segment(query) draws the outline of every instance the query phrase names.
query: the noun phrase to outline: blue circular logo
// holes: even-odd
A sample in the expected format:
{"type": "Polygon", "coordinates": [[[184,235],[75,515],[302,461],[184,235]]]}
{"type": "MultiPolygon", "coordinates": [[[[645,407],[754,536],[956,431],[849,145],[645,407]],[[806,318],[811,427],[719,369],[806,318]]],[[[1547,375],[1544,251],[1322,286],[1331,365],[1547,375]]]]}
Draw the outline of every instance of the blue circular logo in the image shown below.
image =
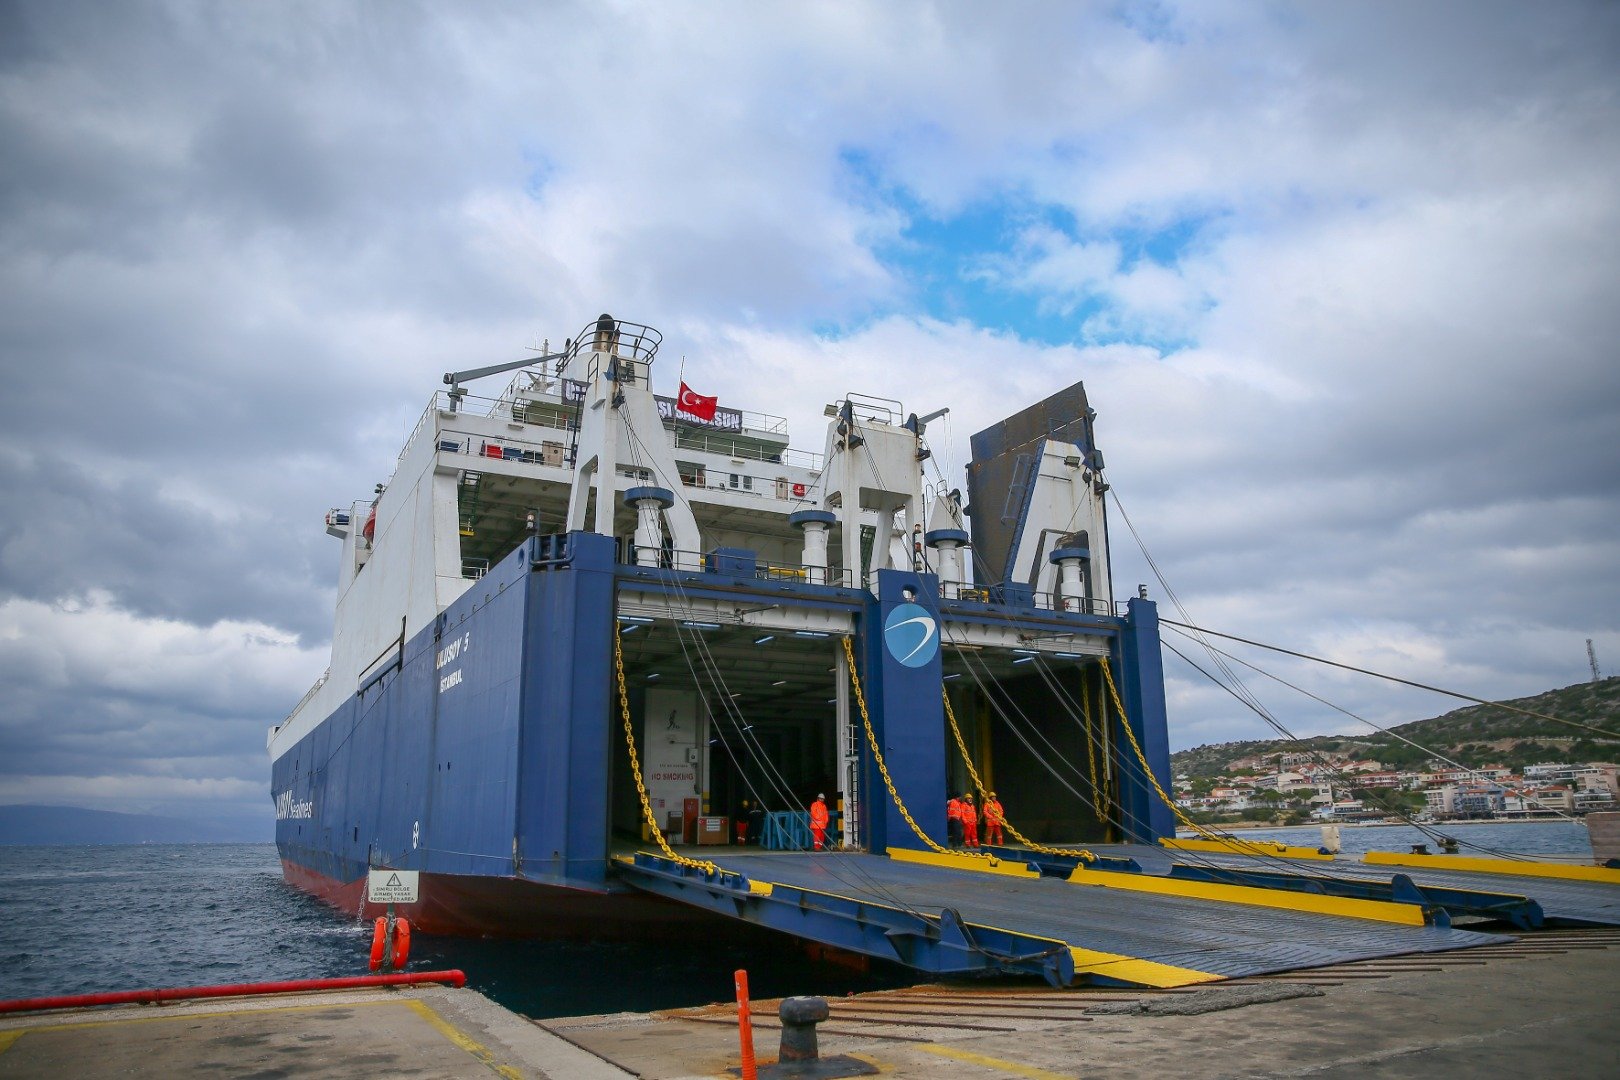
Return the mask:
{"type": "Polygon", "coordinates": [[[886,620],[884,630],[884,641],[889,654],[901,665],[912,668],[922,667],[931,662],[939,651],[939,632],[937,619],[924,608],[914,603],[903,603],[893,608],[886,620]]]}

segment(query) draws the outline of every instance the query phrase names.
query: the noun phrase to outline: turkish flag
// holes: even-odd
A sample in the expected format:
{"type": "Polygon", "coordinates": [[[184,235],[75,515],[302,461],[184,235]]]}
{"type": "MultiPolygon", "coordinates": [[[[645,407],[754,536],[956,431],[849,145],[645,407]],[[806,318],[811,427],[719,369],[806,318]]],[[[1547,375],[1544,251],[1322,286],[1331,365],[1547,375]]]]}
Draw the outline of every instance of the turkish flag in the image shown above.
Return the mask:
{"type": "Polygon", "coordinates": [[[716,415],[717,397],[705,396],[695,393],[682,381],[677,402],[677,410],[704,420],[712,421],[716,415]]]}

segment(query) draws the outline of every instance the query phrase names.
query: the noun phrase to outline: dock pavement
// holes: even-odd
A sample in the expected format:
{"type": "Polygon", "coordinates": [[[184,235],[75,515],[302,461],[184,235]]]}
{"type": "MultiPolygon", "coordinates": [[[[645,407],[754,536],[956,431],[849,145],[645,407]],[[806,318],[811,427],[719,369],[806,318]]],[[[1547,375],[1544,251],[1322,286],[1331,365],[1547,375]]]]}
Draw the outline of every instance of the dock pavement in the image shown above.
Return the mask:
{"type": "MultiPolygon", "coordinates": [[[[1547,932],[1453,953],[1389,958],[1173,990],[1050,989],[1030,981],[976,980],[831,999],[831,1017],[818,1028],[822,1057],[842,1055],[893,1078],[1212,1077],[1393,1077],[1512,1076],[1517,1080],[1612,1075],[1620,1045],[1620,929],[1547,932]]],[[[735,1004],[533,1021],[500,1007],[472,990],[428,986],[92,1009],[0,1017],[0,1077],[302,1077],[546,1078],[577,1080],[633,1076],[657,1080],[735,1076],[740,1057],[735,1004]]],[[[754,1002],[756,1055],[762,1064],[776,1059],[775,1001],[754,1002]]]]}

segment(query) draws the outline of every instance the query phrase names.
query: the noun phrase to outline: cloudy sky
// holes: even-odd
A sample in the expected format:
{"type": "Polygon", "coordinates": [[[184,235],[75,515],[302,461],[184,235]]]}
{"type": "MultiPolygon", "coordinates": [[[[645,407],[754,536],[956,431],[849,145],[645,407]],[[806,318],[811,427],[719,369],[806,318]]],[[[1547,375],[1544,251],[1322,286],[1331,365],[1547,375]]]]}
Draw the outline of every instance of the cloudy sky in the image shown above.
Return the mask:
{"type": "MultiPolygon", "coordinates": [[[[1082,377],[1088,384],[1112,481],[1117,588],[1163,594],[1118,514],[1122,506],[1188,613],[1204,625],[1493,698],[1584,680],[1589,636],[1606,671],[1620,670],[1620,195],[1620,8],[1611,3],[676,3],[116,3],[0,0],[0,338],[8,405],[0,432],[0,799],[270,822],[264,736],[325,666],[337,549],[320,516],[372,491],[446,370],[498,362],[571,334],[602,309],[660,327],[693,385],[731,405],[787,416],[802,447],[820,449],[822,404],[851,389],[954,412],[929,430],[939,458],[960,479],[968,434],[1082,377]]],[[[1436,714],[1455,702],[1248,652],[1245,657],[1381,724],[1436,714]]],[[[1224,693],[1167,653],[1173,746],[1269,734],[1224,693]]],[[[1358,730],[1354,722],[1249,672],[1245,680],[1295,731],[1358,730]]]]}

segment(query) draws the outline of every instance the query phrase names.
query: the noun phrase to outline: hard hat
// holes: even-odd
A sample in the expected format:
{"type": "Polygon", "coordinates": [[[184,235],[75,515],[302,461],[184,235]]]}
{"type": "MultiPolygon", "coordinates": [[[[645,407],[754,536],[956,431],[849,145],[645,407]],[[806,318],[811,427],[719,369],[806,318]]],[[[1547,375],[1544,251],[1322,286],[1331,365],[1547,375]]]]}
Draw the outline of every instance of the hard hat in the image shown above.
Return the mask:
{"type": "Polygon", "coordinates": [[[825,799],[825,795],[826,794],[822,793],[818,794],[817,798],[820,799],[824,800],[825,799]]]}
{"type": "Polygon", "coordinates": [[[972,801],[973,797],[971,793],[963,794],[963,800],[972,801]]]}

